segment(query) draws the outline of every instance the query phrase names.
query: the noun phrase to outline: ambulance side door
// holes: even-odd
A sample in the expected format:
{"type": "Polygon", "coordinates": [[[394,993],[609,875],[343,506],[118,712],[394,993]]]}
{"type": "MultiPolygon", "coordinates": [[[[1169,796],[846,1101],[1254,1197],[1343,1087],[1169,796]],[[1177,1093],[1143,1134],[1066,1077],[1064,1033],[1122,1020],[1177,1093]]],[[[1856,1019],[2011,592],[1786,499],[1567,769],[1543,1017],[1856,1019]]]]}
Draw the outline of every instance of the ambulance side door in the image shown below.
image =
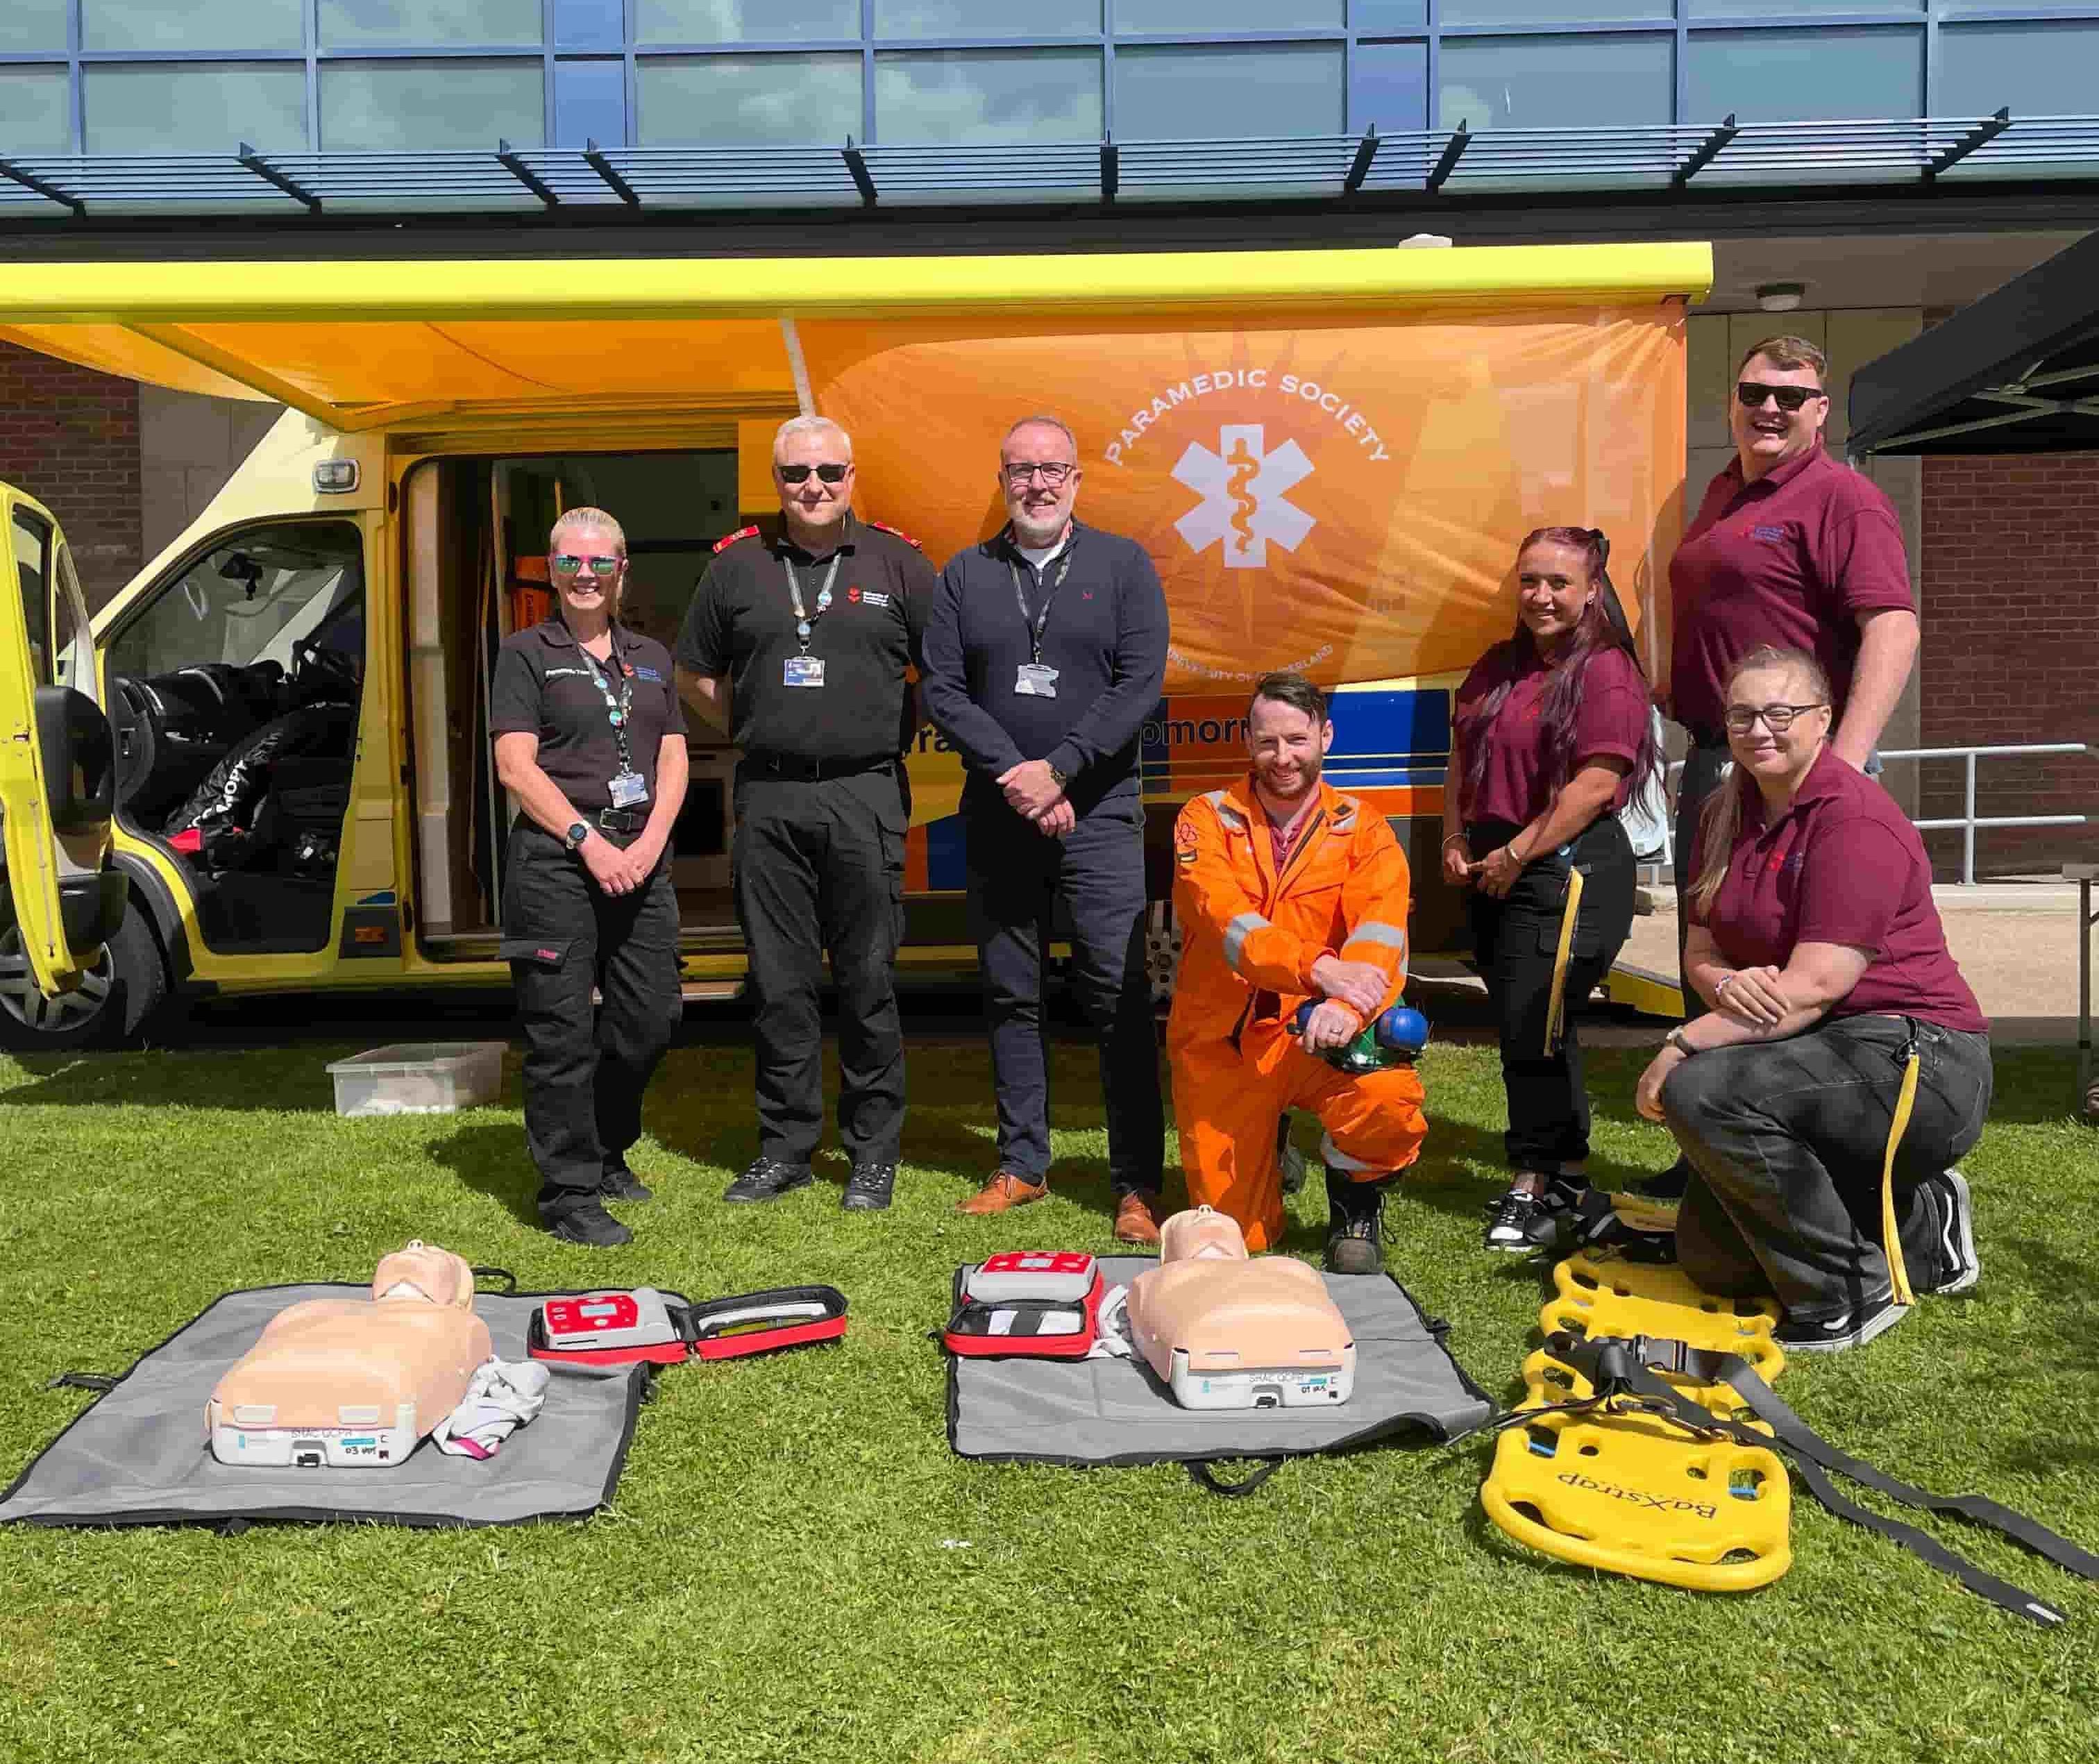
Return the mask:
{"type": "Polygon", "coordinates": [[[93,687],[95,676],[86,609],[61,530],[46,509],[11,486],[0,482],[0,833],[4,833],[5,901],[0,901],[0,988],[32,988],[46,997],[73,990],[121,919],[125,894],[122,877],[109,867],[116,759],[109,723],[95,698],[70,682],[93,687]]]}

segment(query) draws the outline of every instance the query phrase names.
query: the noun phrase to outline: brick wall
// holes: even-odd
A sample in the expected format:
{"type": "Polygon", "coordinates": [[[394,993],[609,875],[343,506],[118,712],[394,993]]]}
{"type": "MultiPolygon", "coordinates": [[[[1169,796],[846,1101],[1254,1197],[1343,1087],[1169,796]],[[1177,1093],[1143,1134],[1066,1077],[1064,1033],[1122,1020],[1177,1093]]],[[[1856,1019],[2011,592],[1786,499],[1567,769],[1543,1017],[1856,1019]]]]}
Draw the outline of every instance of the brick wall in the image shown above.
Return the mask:
{"type": "Polygon", "coordinates": [[[67,534],[90,608],[98,607],[136,572],[142,562],[139,387],[134,383],[100,374],[0,341],[0,477],[43,503],[56,516],[67,534]]]}
{"type": "MultiPolygon", "coordinates": [[[[2099,565],[2099,454],[1927,458],[1923,463],[1921,746],[2082,741],[2099,746],[2099,615],[2092,588],[2099,565]]],[[[1979,761],[1978,812],[1986,815],[2099,813],[2099,757],[1979,761]]],[[[1977,876],[2054,869],[2065,860],[2099,860],[2099,827],[1987,830],[1978,833],[1977,876]]],[[[1962,812],[1962,772],[1957,761],[1925,765],[1918,819],[1962,812]]],[[[1940,880],[1957,879],[1961,836],[1957,832],[1926,834],[1940,880]]]]}

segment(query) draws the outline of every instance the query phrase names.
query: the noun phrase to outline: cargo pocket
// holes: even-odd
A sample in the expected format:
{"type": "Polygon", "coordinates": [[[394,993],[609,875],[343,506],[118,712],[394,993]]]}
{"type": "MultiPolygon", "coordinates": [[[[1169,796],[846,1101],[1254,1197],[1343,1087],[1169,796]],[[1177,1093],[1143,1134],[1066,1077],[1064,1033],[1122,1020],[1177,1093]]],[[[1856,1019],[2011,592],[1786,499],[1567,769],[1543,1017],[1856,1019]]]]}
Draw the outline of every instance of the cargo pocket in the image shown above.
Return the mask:
{"type": "MultiPolygon", "coordinates": [[[[1586,891],[1577,912],[1574,934],[1569,949],[1569,961],[1596,957],[1602,950],[1604,932],[1603,902],[1593,899],[1586,891]]],[[[1538,948],[1541,954],[1556,957],[1566,909],[1568,891],[1563,883],[1556,902],[1539,921],[1538,948]]],[[[1585,875],[1585,891],[1590,879],[1585,875]]]]}
{"type": "Polygon", "coordinates": [[[548,971],[557,971],[565,964],[570,946],[570,940],[528,937],[501,939],[499,951],[500,958],[507,961],[521,962],[548,971]]]}

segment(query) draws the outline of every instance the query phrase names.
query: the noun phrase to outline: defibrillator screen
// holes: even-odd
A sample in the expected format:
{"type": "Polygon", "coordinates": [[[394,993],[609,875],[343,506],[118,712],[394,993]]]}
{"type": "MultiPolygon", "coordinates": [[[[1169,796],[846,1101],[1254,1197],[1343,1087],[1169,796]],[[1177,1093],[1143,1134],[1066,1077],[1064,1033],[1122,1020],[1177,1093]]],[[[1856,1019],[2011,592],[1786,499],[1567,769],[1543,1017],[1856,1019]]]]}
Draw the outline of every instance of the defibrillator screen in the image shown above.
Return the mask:
{"type": "Polygon", "coordinates": [[[609,1301],[594,1304],[584,1304],[579,1308],[579,1315],[586,1319],[614,1315],[618,1307],[609,1301]]]}

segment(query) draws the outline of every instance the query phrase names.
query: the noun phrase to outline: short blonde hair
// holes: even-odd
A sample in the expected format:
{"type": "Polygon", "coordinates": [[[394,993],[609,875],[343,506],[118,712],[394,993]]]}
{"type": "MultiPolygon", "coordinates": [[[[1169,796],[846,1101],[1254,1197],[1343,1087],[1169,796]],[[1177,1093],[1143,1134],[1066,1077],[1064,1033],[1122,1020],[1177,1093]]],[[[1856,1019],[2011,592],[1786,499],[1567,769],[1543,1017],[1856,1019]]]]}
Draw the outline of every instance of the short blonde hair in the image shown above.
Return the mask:
{"type": "Polygon", "coordinates": [[[835,433],[843,443],[848,463],[852,457],[852,443],[849,433],[833,420],[816,413],[805,413],[789,419],[782,423],[776,432],[772,450],[774,460],[777,463],[782,443],[791,436],[803,434],[835,433]]]}
{"type": "Polygon", "coordinates": [[[548,546],[550,555],[561,550],[561,536],[566,529],[596,528],[609,533],[616,543],[619,556],[623,560],[627,556],[627,541],[618,521],[601,508],[586,505],[567,509],[557,519],[549,532],[548,546]]]}

